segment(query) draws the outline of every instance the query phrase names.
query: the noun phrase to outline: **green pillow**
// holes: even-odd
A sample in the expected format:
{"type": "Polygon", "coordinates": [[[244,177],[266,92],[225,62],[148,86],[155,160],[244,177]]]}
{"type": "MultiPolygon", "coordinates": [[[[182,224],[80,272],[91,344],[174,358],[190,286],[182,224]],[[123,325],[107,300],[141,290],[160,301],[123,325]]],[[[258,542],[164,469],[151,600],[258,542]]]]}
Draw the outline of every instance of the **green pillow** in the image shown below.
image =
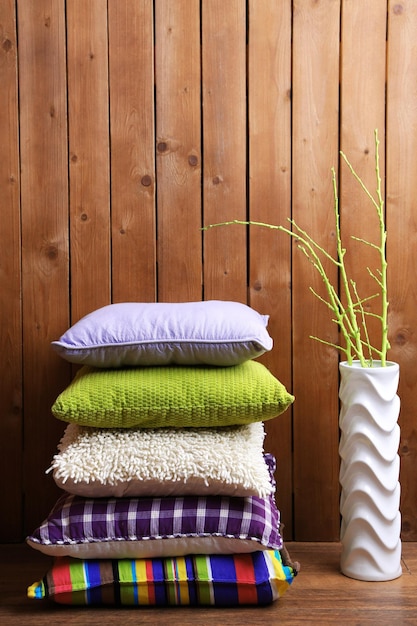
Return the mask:
{"type": "Polygon", "coordinates": [[[209,427],[244,424],[267,420],[280,415],[295,399],[263,364],[251,360],[232,367],[186,366],[181,365],[108,369],[83,366],[68,387],[59,395],[52,408],[53,415],[61,420],[87,426],[107,428],[130,427],[155,428],[160,427],[209,427]]]}

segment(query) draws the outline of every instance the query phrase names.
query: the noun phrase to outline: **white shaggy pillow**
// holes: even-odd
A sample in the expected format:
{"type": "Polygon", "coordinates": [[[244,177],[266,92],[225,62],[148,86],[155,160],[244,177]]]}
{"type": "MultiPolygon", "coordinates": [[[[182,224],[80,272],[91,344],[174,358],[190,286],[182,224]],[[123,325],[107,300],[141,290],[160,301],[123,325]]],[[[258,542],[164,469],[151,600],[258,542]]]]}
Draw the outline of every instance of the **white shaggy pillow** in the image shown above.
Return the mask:
{"type": "Polygon", "coordinates": [[[54,480],[59,487],[70,493],[87,497],[120,497],[186,495],[223,495],[243,497],[250,496],[265,497],[274,492],[275,487],[271,482],[267,465],[263,455],[264,427],[262,421],[247,425],[215,428],[102,429],[69,424],[58,447],[59,453],[54,456],[52,464],[48,471],[53,471],[54,480]]]}

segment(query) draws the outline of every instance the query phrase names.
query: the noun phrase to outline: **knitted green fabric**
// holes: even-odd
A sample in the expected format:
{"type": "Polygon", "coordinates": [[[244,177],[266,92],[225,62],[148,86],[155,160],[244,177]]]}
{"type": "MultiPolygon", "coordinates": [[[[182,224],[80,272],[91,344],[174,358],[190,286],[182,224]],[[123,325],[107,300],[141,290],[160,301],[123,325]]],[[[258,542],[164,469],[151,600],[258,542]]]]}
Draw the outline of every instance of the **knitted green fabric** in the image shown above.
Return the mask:
{"type": "Polygon", "coordinates": [[[105,369],[88,366],[81,368],[72,382],[58,397],[51,409],[57,419],[82,425],[106,428],[131,427],[151,428],[166,427],[209,427],[244,424],[268,420],[281,414],[295,399],[264,365],[255,361],[247,361],[239,365],[229,367],[189,366],[164,366],[105,369]]]}

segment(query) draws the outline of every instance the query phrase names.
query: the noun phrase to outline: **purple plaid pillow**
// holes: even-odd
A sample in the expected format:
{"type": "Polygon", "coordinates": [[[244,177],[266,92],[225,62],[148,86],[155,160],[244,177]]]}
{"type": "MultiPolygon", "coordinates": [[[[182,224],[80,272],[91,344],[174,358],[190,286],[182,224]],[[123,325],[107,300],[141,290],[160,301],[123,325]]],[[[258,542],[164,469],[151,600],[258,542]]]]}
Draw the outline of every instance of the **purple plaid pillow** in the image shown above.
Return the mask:
{"type": "MultiPolygon", "coordinates": [[[[85,498],[65,493],[61,496],[45,521],[26,539],[29,545],[48,555],[84,558],[147,558],[159,556],[179,556],[187,554],[225,554],[251,552],[264,549],[281,549],[282,541],[279,531],[279,514],[273,494],[266,498],[256,497],[195,496],[143,498],[85,498]]],[[[270,455],[265,455],[272,475],[275,467],[275,459],[270,455]]]]}

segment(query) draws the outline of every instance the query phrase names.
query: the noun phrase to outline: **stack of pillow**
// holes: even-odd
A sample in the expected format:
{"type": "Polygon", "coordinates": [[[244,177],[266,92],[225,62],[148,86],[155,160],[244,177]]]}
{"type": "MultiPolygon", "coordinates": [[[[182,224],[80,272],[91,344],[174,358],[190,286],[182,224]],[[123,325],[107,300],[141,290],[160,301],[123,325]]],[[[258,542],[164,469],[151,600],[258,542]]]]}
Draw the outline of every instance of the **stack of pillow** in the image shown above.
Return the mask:
{"type": "Polygon", "coordinates": [[[55,483],[64,490],[46,520],[26,539],[32,547],[57,558],[44,578],[30,587],[27,595],[35,598],[52,597],[61,603],[136,605],[211,605],[267,604],[284,594],[296,571],[282,561],[279,512],[275,500],[275,457],[264,452],[264,422],[281,414],[295,399],[256,357],[273,348],[267,329],[268,318],[241,303],[220,301],[182,303],[123,303],[106,306],[84,317],[51,345],[64,359],[82,366],[69,386],[58,396],[51,410],[55,417],[68,423],[51,466],[55,483]]]}

